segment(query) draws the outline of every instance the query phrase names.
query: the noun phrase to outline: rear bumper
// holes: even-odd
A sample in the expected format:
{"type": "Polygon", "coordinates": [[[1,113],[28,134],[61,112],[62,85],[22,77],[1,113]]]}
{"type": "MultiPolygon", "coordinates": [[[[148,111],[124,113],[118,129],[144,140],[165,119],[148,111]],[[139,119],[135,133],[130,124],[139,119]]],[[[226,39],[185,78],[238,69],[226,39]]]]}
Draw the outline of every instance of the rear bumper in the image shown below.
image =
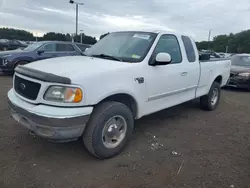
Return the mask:
{"type": "Polygon", "coordinates": [[[11,115],[16,121],[37,135],[45,138],[51,140],[59,142],[65,142],[75,140],[82,135],[93,109],[92,107],[88,107],[84,108],[85,107],[77,108],[68,108],[54,107],[43,105],[34,105],[26,102],[22,100],[17,97],[12,89],[8,93],[8,98],[11,115]],[[78,111],[78,113],[74,112],[78,111]]]}

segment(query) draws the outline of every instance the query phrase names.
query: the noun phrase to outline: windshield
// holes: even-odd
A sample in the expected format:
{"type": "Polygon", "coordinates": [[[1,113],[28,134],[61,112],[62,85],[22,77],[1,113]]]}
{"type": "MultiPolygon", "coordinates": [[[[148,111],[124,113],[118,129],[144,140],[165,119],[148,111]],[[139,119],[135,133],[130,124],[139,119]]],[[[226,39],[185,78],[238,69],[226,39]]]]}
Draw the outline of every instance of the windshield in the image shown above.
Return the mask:
{"type": "Polygon", "coordinates": [[[112,56],[116,58],[118,58],[123,61],[132,62],[139,62],[143,60],[148,52],[154,41],[157,35],[156,33],[142,32],[115,32],[117,33],[112,33],[108,35],[101,40],[96,44],[90,48],[85,52],[85,55],[90,56],[97,56],[101,58],[103,57],[104,58],[108,56],[112,56]]]}
{"type": "Polygon", "coordinates": [[[42,42],[38,42],[34,43],[23,49],[25,51],[33,51],[37,49],[45,43],[42,42]]]}
{"type": "Polygon", "coordinates": [[[250,56],[233,56],[232,59],[232,65],[239,66],[245,66],[250,67],[250,56]]]}

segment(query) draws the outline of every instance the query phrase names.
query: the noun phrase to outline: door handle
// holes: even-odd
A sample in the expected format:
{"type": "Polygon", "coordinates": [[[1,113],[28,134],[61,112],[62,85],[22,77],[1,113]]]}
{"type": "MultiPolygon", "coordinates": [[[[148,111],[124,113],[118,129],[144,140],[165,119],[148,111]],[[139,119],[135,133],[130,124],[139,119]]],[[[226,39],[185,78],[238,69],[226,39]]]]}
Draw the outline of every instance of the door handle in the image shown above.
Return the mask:
{"type": "Polygon", "coordinates": [[[187,72],[183,72],[182,71],[181,76],[186,76],[187,74],[187,72]]]}

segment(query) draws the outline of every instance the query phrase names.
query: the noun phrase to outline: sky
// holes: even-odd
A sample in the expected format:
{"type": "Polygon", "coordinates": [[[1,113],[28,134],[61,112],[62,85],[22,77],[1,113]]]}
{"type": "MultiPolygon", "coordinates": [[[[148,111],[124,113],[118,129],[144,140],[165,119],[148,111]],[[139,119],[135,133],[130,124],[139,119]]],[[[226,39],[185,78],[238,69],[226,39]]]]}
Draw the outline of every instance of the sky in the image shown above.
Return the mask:
{"type": "MultiPolygon", "coordinates": [[[[196,41],[207,40],[209,31],[212,28],[211,37],[221,34],[226,34],[239,32],[250,28],[250,0],[160,0],[76,0],[85,4],[79,7],[79,31],[82,30],[87,35],[93,36],[97,38],[102,34],[109,32],[125,30],[167,30],[179,32],[187,34],[193,37],[196,41]]],[[[47,32],[75,33],[75,5],[69,4],[69,0],[0,0],[0,27],[10,27],[20,29],[28,30],[36,35],[40,36],[47,32]]]]}

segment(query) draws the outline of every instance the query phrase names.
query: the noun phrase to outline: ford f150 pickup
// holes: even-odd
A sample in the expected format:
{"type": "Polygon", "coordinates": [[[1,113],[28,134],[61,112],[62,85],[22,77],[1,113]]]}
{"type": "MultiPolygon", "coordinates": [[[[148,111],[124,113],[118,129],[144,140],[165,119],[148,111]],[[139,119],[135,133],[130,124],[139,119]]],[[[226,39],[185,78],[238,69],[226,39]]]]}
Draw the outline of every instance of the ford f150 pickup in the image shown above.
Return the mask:
{"type": "Polygon", "coordinates": [[[37,135],[55,141],[70,141],[81,138],[88,151],[97,158],[103,159],[112,157],[120,153],[130,139],[134,126],[134,119],[138,119],[144,116],[200,97],[201,108],[210,111],[217,107],[220,97],[220,88],[226,84],[230,74],[231,60],[201,61],[194,40],[185,35],[169,32],[124,31],[126,32],[113,32],[101,40],[85,52],[85,56],[73,57],[63,57],[38,61],[28,65],[19,65],[15,70],[13,81],[14,86],[8,93],[9,104],[13,118],[37,135]]]}

